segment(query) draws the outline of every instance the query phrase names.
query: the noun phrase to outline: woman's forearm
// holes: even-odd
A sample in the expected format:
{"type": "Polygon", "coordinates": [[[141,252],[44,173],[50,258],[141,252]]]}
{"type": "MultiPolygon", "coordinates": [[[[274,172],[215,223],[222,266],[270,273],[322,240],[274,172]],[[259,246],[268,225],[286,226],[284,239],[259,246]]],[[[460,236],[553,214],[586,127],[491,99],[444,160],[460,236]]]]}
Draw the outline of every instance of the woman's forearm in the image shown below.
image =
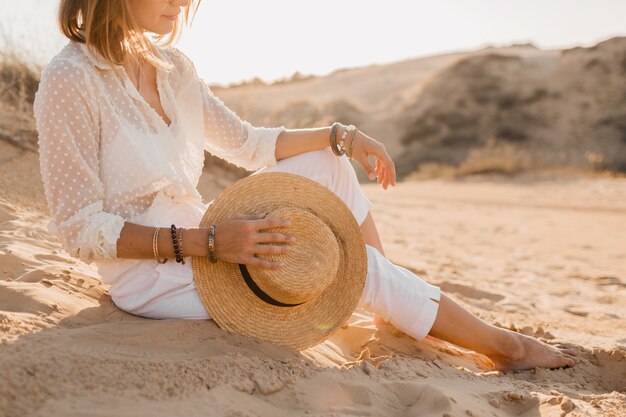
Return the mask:
{"type": "MultiPolygon", "coordinates": [[[[153,248],[152,244],[155,227],[147,226],[129,222],[125,222],[117,242],[117,257],[129,259],[154,259],[153,248]]],[[[184,227],[182,234],[183,239],[182,244],[183,256],[207,256],[208,240],[208,228],[191,227],[191,228],[184,227]]],[[[157,243],[160,258],[170,258],[175,261],[175,254],[169,226],[165,226],[160,230],[157,243]]]]}
{"type": "MultiPolygon", "coordinates": [[[[329,140],[331,127],[326,127],[299,129],[288,129],[280,133],[277,139],[275,155],[277,161],[282,159],[305,152],[321,149],[331,145],[329,140]]],[[[340,138],[343,127],[342,125],[337,132],[337,137],[340,138]]]]}

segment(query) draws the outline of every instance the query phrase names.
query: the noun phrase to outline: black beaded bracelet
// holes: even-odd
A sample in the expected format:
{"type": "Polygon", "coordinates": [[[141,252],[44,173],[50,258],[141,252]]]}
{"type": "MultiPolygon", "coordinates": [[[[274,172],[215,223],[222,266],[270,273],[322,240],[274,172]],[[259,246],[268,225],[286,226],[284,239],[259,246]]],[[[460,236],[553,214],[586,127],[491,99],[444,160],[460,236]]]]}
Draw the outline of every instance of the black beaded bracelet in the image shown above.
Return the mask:
{"type": "Polygon", "coordinates": [[[177,230],[175,224],[171,224],[171,234],[174,248],[175,252],[176,260],[177,263],[181,263],[183,260],[181,256],[178,244],[177,237],[177,230]]]}

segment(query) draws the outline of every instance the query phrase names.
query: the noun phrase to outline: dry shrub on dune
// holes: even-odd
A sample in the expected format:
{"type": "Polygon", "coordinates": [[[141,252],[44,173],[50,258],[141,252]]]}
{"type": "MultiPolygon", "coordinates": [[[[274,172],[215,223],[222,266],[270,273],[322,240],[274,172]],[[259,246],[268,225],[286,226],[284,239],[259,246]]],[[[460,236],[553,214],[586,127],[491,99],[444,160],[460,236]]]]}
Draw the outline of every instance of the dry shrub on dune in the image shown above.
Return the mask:
{"type": "Polygon", "coordinates": [[[436,74],[406,111],[414,115],[401,139],[406,151],[398,157],[397,164],[399,178],[417,169],[416,176],[433,175],[438,171],[445,176],[489,172],[510,174],[536,168],[573,169],[595,173],[599,171],[626,173],[626,37],[615,37],[590,48],[576,48],[549,56],[514,56],[492,53],[465,58],[436,74]],[[490,137],[496,144],[489,144],[490,137]]]}
{"type": "Polygon", "coordinates": [[[37,137],[33,115],[32,105],[39,83],[41,66],[26,59],[11,51],[0,51],[0,140],[7,142],[26,150],[37,151],[37,137]]]}

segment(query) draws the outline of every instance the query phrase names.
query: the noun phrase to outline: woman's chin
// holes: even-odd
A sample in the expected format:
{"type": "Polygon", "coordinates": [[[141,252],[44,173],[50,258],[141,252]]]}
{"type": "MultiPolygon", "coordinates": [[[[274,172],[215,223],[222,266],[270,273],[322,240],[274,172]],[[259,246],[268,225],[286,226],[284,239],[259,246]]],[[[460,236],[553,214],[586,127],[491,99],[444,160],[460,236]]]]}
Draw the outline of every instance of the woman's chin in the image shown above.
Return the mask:
{"type": "Polygon", "coordinates": [[[166,35],[172,32],[174,28],[174,26],[173,22],[167,22],[146,30],[155,34],[160,35],[166,35]]]}

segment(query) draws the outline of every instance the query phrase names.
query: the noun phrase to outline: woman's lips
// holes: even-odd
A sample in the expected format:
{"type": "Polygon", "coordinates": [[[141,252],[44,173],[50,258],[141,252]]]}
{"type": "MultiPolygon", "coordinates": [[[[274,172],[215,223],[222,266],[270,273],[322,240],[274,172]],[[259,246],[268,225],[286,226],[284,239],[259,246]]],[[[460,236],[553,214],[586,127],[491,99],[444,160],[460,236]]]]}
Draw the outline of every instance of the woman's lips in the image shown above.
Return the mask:
{"type": "Polygon", "coordinates": [[[168,19],[173,21],[177,19],[179,15],[179,13],[175,13],[177,14],[169,15],[164,15],[164,17],[166,17],[168,19]]]}

